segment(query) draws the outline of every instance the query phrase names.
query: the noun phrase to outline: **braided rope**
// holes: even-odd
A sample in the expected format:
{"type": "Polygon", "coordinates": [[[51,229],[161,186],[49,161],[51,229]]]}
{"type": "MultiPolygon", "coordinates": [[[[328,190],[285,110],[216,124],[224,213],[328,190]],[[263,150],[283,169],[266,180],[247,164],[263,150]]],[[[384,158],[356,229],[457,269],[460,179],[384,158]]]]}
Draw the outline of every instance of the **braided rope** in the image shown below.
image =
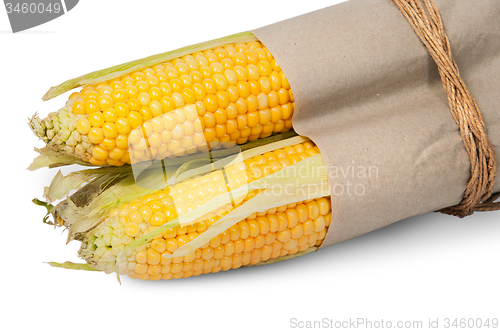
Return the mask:
{"type": "Polygon", "coordinates": [[[471,215],[475,211],[491,211],[500,210],[500,202],[494,202],[500,197],[500,193],[492,195],[494,185],[497,175],[497,161],[495,151],[486,134],[485,122],[477,104],[461,77],[456,63],[453,59],[449,40],[444,28],[439,11],[433,0],[422,0],[424,7],[419,0],[393,0],[410,24],[415,32],[428,50],[438,67],[444,88],[448,97],[449,106],[453,117],[460,129],[461,136],[470,158],[471,170],[471,178],[466,188],[462,202],[455,206],[440,210],[440,212],[460,217],[471,215]]]}

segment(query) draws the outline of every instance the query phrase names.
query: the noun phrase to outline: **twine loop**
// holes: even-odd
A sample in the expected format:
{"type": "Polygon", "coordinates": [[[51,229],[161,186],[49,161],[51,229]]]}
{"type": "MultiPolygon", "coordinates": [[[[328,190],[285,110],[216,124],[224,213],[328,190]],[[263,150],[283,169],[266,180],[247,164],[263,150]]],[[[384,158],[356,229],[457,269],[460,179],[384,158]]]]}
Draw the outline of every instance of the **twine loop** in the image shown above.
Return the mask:
{"type": "Polygon", "coordinates": [[[470,157],[471,171],[471,178],[466,188],[462,202],[457,205],[440,210],[440,212],[460,217],[466,217],[477,211],[491,211],[500,210],[500,202],[494,202],[500,197],[500,193],[493,194],[494,183],[497,177],[497,162],[495,150],[487,136],[485,123],[481,112],[475,100],[469,91],[460,75],[457,65],[453,58],[449,40],[444,28],[439,11],[433,0],[423,0],[423,7],[420,0],[393,0],[412,27],[415,32],[426,47],[437,65],[442,82],[447,95],[451,113],[460,130],[461,136],[466,150],[470,157]]]}

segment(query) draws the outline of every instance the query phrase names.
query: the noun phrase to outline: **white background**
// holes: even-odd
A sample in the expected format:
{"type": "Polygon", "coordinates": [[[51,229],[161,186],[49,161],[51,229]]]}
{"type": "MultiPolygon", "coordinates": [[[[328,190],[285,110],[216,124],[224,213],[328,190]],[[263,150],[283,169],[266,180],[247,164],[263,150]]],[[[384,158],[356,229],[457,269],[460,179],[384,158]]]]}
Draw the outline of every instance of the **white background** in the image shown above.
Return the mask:
{"type": "Polygon", "coordinates": [[[199,42],[255,28],[341,2],[336,0],[295,2],[260,0],[244,1],[108,1],[83,0],[69,13],[53,21],[19,34],[12,34],[4,8],[0,6],[0,84],[2,167],[0,262],[1,293],[0,328],[18,331],[42,331],[46,326],[52,331],[80,331],[92,329],[99,331],[193,331],[197,330],[278,331],[297,330],[290,327],[290,319],[317,320],[328,318],[339,320],[362,318],[374,321],[423,320],[426,327],[429,318],[438,319],[442,325],[445,318],[500,318],[499,294],[500,212],[476,214],[463,220],[435,213],[409,219],[350,241],[283,263],[165,282],[146,282],[123,277],[121,286],[113,275],[95,272],[71,271],[54,268],[42,263],[49,261],[77,261],[78,242],[65,245],[66,234],[42,223],[44,209],[31,203],[32,198],[41,197],[44,186],[49,184],[56,171],[45,169],[30,173],[26,168],[35,156],[34,146],[43,147],[30,131],[26,119],[37,111],[44,115],[63,106],[68,94],[44,103],[41,98],[50,86],[91,71],[199,42]]]}

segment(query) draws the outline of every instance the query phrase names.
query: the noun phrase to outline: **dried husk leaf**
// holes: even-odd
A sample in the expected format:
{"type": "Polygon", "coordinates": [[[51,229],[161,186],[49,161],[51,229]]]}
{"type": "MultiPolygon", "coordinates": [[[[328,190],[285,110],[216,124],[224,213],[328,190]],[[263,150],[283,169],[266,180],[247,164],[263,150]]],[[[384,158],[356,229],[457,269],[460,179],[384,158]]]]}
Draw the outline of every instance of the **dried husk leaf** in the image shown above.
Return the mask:
{"type": "Polygon", "coordinates": [[[289,138],[282,138],[278,140],[274,139],[269,143],[267,142],[262,142],[262,144],[254,148],[242,150],[240,158],[235,158],[231,156],[218,160],[211,164],[205,165],[189,170],[182,170],[182,166],[179,170],[173,177],[169,179],[169,184],[173,185],[174,184],[180,182],[185,179],[191,177],[209,172],[213,169],[218,169],[235,164],[242,160],[246,160],[253,157],[275,150],[309,141],[308,137],[300,136],[293,136],[289,138]]]}
{"type": "Polygon", "coordinates": [[[52,168],[75,164],[83,166],[95,167],[91,164],[83,161],[76,157],[60,151],[55,150],[49,146],[39,149],[35,148],[35,151],[40,154],[36,157],[35,157],[31,165],[26,169],[33,171],[45,167],[52,168]]]}
{"type": "Polygon", "coordinates": [[[95,269],[88,264],[84,263],[75,263],[67,261],[63,263],[51,262],[47,262],[50,266],[60,268],[75,270],[95,271],[102,272],[99,270],[95,269]]]}
{"type": "Polygon", "coordinates": [[[56,206],[55,211],[63,220],[69,223],[68,242],[73,239],[76,234],[86,232],[105,220],[110,211],[132,200],[154,192],[156,190],[142,188],[137,186],[132,175],[128,175],[123,178],[112,179],[107,176],[99,180],[111,181],[116,180],[115,182],[109,185],[109,187],[96,189],[95,187],[102,183],[93,182],[76,193],[76,198],[80,198],[92,197],[92,199],[87,201],[82,204],[76,204],[72,196],[56,206]]]}
{"type": "MultiPolygon", "coordinates": [[[[188,255],[218,235],[222,233],[240,221],[256,212],[263,212],[281,206],[300,201],[328,196],[330,195],[330,188],[327,180],[326,169],[320,154],[307,158],[300,162],[248,184],[248,190],[263,189],[258,195],[237,207],[229,213],[218,220],[207,230],[191,241],[180,247],[171,255],[163,255],[167,258],[171,258],[188,255]],[[304,176],[296,177],[297,169],[307,169],[308,173],[304,176]],[[282,188],[287,188],[285,193],[276,194],[273,189],[277,187],[282,188]],[[307,168],[303,167],[307,164],[307,168]]],[[[235,190],[229,193],[235,194],[235,190]]]]}
{"type": "Polygon", "coordinates": [[[44,188],[44,196],[47,200],[48,204],[53,202],[67,197],[71,190],[77,189],[81,187],[85,184],[102,177],[106,175],[104,173],[98,174],[95,173],[82,171],[78,172],[73,172],[66,176],[63,176],[62,172],[58,171],[56,175],[52,180],[49,186],[44,188]]]}

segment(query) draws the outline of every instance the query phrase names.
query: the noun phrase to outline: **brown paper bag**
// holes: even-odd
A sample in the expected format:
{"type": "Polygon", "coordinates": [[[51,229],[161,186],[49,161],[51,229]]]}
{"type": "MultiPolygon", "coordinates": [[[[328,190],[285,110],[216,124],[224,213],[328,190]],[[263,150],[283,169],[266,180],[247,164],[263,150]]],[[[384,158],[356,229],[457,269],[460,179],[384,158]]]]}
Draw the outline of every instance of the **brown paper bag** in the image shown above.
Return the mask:
{"type": "MultiPolygon", "coordinates": [[[[437,68],[428,52],[392,0],[354,0],[300,16],[252,31],[266,46],[279,62],[293,89],[295,100],[294,128],[298,133],[309,137],[319,146],[327,166],[332,199],[333,216],[329,231],[321,247],[325,247],[369,232],[406,218],[458,204],[462,200],[470,175],[470,163],[457,126],[452,117],[437,68]]],[[[452,51],[465,82],[478,104],[485,118],[489,138],[500,157],[500,0],[434,0],[441,12],[445,28],[451,41],[452,51]]],[[[500,191],[500,178],[495,185],[495,192],[500,191]]]]}

